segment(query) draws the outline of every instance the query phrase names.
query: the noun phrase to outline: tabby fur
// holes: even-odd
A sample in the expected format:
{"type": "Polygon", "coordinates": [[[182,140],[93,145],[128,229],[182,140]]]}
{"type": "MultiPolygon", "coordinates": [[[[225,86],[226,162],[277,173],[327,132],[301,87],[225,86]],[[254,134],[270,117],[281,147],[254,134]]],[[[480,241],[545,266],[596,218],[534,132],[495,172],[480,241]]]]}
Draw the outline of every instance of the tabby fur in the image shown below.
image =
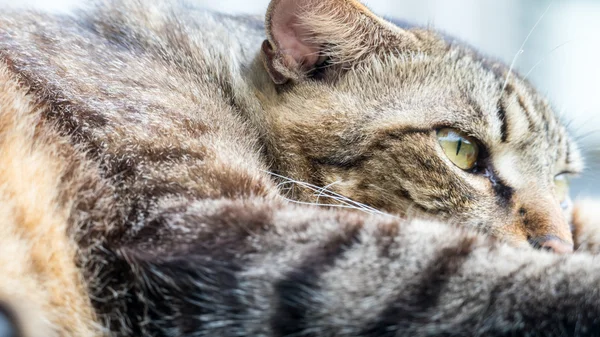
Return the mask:
{"type": "Polygon", "coordinates": [[[0,14],[0,205],[3,216],[0,237],[0,310],[21,336],[471,336],[594,336],[600,334],[600,264],[595,257],[600,241],[596,202],[588,201],[562,211],[554,195],[551,178],[564,171],[578,173],[583,166],[577,147],[546,101],[526,81],[501,64],[423,28],[402,29],[379,18],[355,0],[273,0],[264,26],[258,18],[211,13],[189,3],[122,0],[104,2],[74,15],[6,11],[0,14]],[[494,170],[476,179],[455,168],[440,153],[432,131],[447,125],[466,129],[488,145],[494,170]],[[528,247],[528,241],[548,235],[575,246],[577,254],[561,255],[528,247]],[[367,212],[334,208],[349,205],[367,212]]]}

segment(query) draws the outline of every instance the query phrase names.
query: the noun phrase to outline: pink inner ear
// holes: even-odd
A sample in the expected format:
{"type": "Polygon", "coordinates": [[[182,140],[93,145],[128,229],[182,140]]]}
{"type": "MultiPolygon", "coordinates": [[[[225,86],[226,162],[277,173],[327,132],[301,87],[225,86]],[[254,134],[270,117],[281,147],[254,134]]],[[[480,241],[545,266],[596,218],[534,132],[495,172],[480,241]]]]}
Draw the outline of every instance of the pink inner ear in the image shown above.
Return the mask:
{"type": "Polygon", "coordinates": [[[300,15],[302,5],[306,5],[311,1],[291,0],[281,0],[274,10],[272,18],[272,34],[276,44],[282,53],[291,57],[285,59],[296,63],[286,65],[293,67],[300,67],[307,70],[315,66],[319,58],[319,46],[310,41],[310,33],[307,29],[303,27],[300,15]]]}

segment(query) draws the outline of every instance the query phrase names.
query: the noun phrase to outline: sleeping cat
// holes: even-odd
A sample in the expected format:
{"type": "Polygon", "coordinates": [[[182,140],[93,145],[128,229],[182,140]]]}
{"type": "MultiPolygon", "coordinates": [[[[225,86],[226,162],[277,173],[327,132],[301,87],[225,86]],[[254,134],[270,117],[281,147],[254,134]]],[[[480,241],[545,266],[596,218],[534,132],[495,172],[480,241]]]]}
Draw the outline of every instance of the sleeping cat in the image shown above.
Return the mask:
{"type": "Polygon", "coordinates": [[[186,3],[124,0],[103,3],[73,16],[6,11],[0,16],[0,210],[3,216],[0,239],[0,336],[592,336],[600,334],[600,262],[594,258],[600,241],[595,201],[573,207],[568,195],[567,178],[583,169],[578,147],[542,96],[508,68],[430,30],[402,28],[381,19],[355,0],[272,0],[264,26],[257,18],[210,13],[186,3]]]}

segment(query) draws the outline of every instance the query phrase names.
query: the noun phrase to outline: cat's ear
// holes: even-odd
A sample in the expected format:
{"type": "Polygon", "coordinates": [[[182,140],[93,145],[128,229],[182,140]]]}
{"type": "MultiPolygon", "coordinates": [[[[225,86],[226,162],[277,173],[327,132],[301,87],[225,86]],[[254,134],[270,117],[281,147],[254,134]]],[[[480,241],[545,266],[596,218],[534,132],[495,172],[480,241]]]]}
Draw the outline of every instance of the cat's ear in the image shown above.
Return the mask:
{"type": "Polygon", "coordinates": [[[262,54],[265,67],[276,84],[282,84],[290,80],[298,81],[304,78],[324,61],[330,59],[337,63],[345,63],[360,59],[367,53],[376,49],[377,45],[389,40],[396,40],[402,31],[398,28],[377,17],[358,1],[352,0],[272,0],[268,10],[266,20],[267,39],[262,46],[262,54]]]}

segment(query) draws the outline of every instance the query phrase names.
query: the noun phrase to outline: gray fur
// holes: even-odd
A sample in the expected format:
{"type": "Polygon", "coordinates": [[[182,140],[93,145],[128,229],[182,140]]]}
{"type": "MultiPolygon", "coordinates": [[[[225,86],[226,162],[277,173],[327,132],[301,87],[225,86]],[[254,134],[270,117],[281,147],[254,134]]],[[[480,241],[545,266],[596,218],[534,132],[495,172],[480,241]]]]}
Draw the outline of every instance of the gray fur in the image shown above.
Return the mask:
{"type": "MultiPolygon", "coordinates": [[[[214,14],[180,2],[107,1],[72,17],[25,12],[0,14],[0,57],[12,74],[47,108],[40,116],[72,146],[65,160],[83,160],[85,175],[104,188],[98,196],[69,190],[79,203],[71,210],[68,234],[77,241],[77,261],[100,323],[111,336],[590,336],[600,335],[600,267],[593,255],[583,252],[568,257],[507,244],[525,245],[527,235],[554,234],[552,178],[568,163],[568,169],[582,169],[577,148],[544,99],[516,75],[505,84],[507,69],[461,45],[449,44],[432,31],[397,29],[360,9],[355,1],[330,0],[306,15],[312,39],[337,41],[322,52],[331,62],[321,75],[301,68],[285,68],[268,24],[266,37],[260,19],[214,14]],[[475,180],[447,165],[431,138],[432,130],[442,123],[463,127],[490,145],[493,155],[516,154],[520,182],[500,168],[499,172],[515,190],[515,197],[502,204],[488,177],[475,180]],[[315,202],[312,192],[297,186],[286,194],[268,171],[322,186],[342,180],[330,189],[393,215],[372,215],[288,202],[315,202]],[[264,39],[270,39],[274,59],[259,50],[264,39]],[[358,41],[348,41],[343,24],[352,24],[358,41]],[[361,18],[354,23],[337,20],[345,9],[352,12],[343,18],[361,18]],[[498,114],[498,101],[504,106],[506,122],[498,114]],[[503,140],[503,122],[509,123],[508,139],[503,140]],[[323,12],[336,20],[322,24],[323,12]],[[528,129],[520,128],[527,116],[531,119],[528,129]]],[[[586,219],[581,232],[595,232],[596,219],[586,219]]]]}

